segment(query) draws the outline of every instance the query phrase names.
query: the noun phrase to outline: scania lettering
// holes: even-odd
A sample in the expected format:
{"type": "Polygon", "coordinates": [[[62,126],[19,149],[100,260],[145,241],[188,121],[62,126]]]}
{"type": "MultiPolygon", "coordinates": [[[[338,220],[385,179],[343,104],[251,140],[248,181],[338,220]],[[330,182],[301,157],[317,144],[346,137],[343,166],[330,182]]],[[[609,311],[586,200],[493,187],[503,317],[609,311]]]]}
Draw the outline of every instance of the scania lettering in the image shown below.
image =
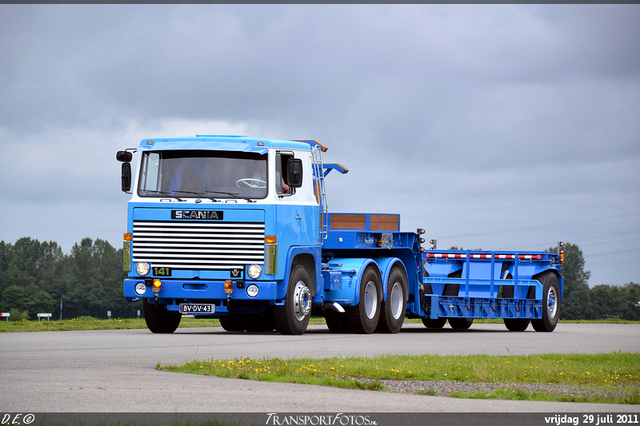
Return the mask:
{"type": "Polygon", "coordinates": [[[429,249],[424,248],[423,228],[413,232],[401,231],[400,215],[384,213],[340,213],[328,211],[325,181],[330,173],[347,173],[346,167],[321,161],[327,147],[314,140],[281,140],[235,136],[201,135],[193,137],[143,139],[138,147],[117,152],[116,159],[122,163],[122,191],[129,193],[127,230],[124,236],[124,267],[128,275],[124,282],[124,295],[128,301],[141,300],[147,327],[154,333],[174,333],[185,313],[198,318],[218,318],[226,331],[278,331],[283,334],[304,334],[311,316],[323,316],[331,333],[399,333],[405,318],[419,318],[427,328],[441,328],[448,322],[453,329],[468,329],[475,318],[501,318],[510,331],[524,331],[531,324],[536,331],[553,331],[559,318],[563,281],[560,275],[563,258],[561,242],[557,253],[453,250],[438,250],[434,239],[429,249]],[[135,171],[131,171],[134,153],[137,158],[135,171]]]}

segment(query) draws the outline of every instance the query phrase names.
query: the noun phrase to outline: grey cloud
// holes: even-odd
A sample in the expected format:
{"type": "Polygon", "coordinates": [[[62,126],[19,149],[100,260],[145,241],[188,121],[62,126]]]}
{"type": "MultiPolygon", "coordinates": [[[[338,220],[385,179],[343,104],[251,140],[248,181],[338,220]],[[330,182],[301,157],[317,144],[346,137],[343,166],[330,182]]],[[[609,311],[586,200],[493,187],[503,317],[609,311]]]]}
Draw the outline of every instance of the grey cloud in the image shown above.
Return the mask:
{"type": "MultiPolygon", "coordinates": [[[[444,235],[459,235],[476,229],[519,228],[524,223],[544,223],[564,215],[612,216],[615,210],[639,211],[637,168],[640,160],[640,32],[639,5],[0,5],[0,143],[4,200],[52,203],[100,203],[122,203],[114,150],[136,145],[142,137],[163,135],[170,120],[218,120],[256,131],[256,136],[317,139],[330,146],[326,159],[343,163],[352,172],[329,180],[331,205],[337,209],[400,212],[406,225],[430,226],[444,235]],[[7,185],[17,177],[20,184],[7,185]],[[121,141],[125,134],[134,140],[121,141]]],[[[555,238],[550,233],[531,237],[539,241],[555,238]]],[[[216,129],[192,129],[191,133],[216,133],[216,129]]]]}

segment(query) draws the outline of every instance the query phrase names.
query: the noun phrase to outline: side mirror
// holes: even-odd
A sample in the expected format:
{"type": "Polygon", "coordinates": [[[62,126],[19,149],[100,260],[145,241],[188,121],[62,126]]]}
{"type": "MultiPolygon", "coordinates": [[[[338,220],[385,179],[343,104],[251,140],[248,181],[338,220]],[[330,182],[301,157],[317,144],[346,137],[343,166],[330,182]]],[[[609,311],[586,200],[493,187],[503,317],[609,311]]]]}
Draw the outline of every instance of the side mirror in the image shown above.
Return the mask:
{"type": "Polygon", "coordinates": [[[130,191],[131,187],[131,167],[130,162],[134,155],[130,152],[125,150],[126,151],[118,151],[116,154],[116,160],[123,163],[122,166],[121,178],[122,184],[122,191],[126,193],[130,191]]]}
{"type": "Polygon", "coordinates": [[[287,162],[287,182],[290,187],[297,188],[302,186],[303,178],[303,174],[302,159],[290,158],[287,162]]]}
{"type": "Polygon", "coordinates": [[[126,193],[130,191],[131,187],[131,166],[129,162],[124,162],[122,165],[122,171],[121,175],[122,185],[122,191],[126,193]]]}
{"type": "Polygon", "coordinates": [[[116,155],[116,157],[117,161],[122,162],[131,162],[133,157],[132,153],[128,151],[118,151],[116,155]]]}

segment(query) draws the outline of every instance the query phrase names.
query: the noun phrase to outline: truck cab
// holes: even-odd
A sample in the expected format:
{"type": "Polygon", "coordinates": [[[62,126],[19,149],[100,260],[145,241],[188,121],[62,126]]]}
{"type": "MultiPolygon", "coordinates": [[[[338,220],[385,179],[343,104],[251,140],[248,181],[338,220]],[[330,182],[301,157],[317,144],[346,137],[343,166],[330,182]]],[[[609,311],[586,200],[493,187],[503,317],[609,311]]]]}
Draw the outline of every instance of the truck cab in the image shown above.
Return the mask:
{"type": "Polygon", "coordinates": [[[129,300],[142,299],[146,322],[152,331],[173,332],[183,314],[219,316],[227,329],[272,329],[276,324],[271,319],[273,306],[284,303],[291,271],[301,264],[309,283],[299,292],[297,303],[302,323],[278,327],[284,332],[298,331],[307,322],[313,298],[321,303],[320,252],[323,193],[319,182],[324,176],[314,158],[325,147],[314,141],[285,141],[234,136],[215,136],[200,135],[193,137],[142,140],[139,147],[119,152],[117,157],[123,164],[123,189],[129,188],[132,196],[128,204],[128,226],[124,241],[128,277],[124,283],[124,295],[129,300]],[[139,154],[137,172],[127,174],[133,151],[139,154]]]}

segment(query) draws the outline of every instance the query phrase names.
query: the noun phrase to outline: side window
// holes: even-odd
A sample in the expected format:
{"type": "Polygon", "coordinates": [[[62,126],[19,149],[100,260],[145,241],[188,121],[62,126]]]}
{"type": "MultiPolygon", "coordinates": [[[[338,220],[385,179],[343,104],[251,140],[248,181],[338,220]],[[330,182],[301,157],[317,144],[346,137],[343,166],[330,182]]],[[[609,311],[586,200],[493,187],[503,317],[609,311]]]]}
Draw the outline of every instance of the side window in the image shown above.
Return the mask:
{"type": "Polygon", "coordinates": [[[148,153],[143,158],[143,165],[141,169],[141,182],[140,187],[143,192],[152,191],[158,191],[158,185],[160,177],[160,157],[158,153],[148,153]]]}
{"type": "Polygon", "coordinates": [[[294,157],[293,153],[283,152],[278,152],[276,155],[276,191],[278,195],[283,196],[291,195],[295,194],[295,188],[289,185],[289,182],[287,182],[288,170],[288,161],[294,157]]]}

